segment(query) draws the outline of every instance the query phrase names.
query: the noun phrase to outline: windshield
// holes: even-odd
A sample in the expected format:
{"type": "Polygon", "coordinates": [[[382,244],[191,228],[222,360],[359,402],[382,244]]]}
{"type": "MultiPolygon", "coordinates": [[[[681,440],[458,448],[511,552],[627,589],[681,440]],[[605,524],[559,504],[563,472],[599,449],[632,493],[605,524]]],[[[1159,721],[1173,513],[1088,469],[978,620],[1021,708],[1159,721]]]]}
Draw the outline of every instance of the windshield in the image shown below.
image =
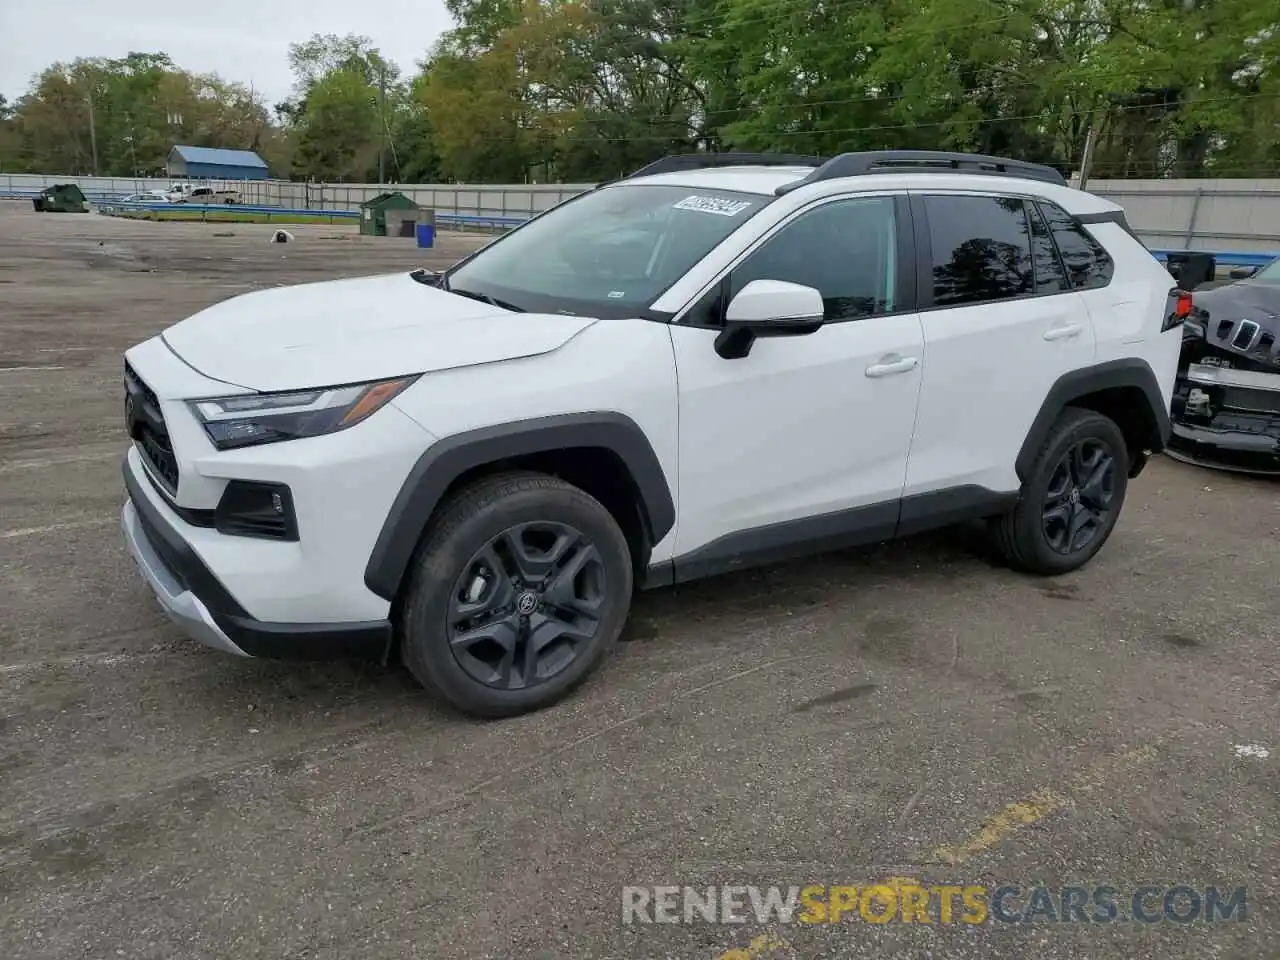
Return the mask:
{"type": "Polygon", "coordinates": [[[1258,282],[1280,286],[1280,257],[1273,260],[1265,266],[1251,278],[1254,282],[1258,282]]]}
{"type": "Polygon", "coordinates": [[[660,185],[630,185],[626,183],[595,190],[573,199],[498,240],[447,274],[447,288],[456,292],[484,296],[524,311],[577,314],[610,318],[636,316],[716,246],[772,198],[733,191],[660,185]]]}

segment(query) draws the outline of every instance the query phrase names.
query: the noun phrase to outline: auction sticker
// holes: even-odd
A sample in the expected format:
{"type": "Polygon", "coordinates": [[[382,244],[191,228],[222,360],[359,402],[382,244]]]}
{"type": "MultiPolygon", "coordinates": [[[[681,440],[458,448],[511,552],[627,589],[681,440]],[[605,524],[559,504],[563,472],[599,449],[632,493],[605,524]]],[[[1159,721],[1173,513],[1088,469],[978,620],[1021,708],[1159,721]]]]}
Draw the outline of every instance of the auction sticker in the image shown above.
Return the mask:
{"type": "Polygon", "coordinates": [[[688,210],[730,217],[736,216],[751,206],[752,202],[696,195],[691,195],[674,204],[674,209],[688,210]]]}

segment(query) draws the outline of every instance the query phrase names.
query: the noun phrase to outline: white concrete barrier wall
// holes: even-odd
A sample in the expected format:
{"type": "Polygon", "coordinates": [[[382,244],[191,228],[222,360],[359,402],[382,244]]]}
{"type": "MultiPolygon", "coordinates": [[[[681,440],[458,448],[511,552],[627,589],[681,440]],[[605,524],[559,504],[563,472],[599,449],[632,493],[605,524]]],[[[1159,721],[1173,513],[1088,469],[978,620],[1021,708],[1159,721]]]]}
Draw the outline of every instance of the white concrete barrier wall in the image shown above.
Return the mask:
{"type": "MultiPolygon", "coordinates": [[[[1090,180],[1088,190],[1123,205],[1135,230],[1151,248],[1280,253],[1280,179],[1210,179],[1202,180],[1090,180]]],[[[487,217],[528,217],[591,188],[593,184],[320,184],[270,180],[266,181],[209,181],[214,185],[226,185],[240,190],[247,204],[322,210],[352,210],[382,191],[397,190],[441,214],[487,217]]],[[[172,180],[44,176],[0,173],[0,197],[27,197],[54,183],[77,182],[92,202],[169,186],[172,180]]]]}

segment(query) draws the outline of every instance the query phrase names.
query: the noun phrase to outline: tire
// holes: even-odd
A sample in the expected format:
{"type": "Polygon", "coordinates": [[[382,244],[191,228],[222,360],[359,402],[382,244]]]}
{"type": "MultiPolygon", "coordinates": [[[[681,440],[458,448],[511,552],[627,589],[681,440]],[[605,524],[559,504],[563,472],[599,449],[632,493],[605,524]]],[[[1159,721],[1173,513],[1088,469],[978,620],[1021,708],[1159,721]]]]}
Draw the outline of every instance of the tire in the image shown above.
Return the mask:
{"type": "Polygon", "coordinates": [[[564,699],[587,679],[613,650],[629,613],[634,574],[627,540],[611,514],[589,494],[557,478],[538,473],[514,472],[485,477],[442,502],[417,551],[398,616],[402,661],[421,686],[459,712],[477,718],[509,717],[546,708],[564,699]],[[535,636],[545,659],[531,668],[535,636]],[[515,544],[522,544],[523,564],[513,563],[515,544]],[[485,613],[465,620],[462,615],[483,607],[485,613]],[[544,569],[552,556],[565,565],[544,569]]]}
{"type": "Polygon", "coordinates": [[[1091,410],[1067,406],[1055,422],[1038,453],[1017,505],[1008,513],[991,521],[990,527],[995,548],[1006,563],[1019,571],[1044,576],[1059,575],[1077,570],[1089,562],[1110,537],[1121,511],[1127,490],[1129,462],[1124,436],[1112,419],[1091,410]],[[1089,474],[1104,463],[1098,456],[1111,458],[1101,483],[1088,484],[1089,474]],[[1088,520],[1070,544],[1066,536],[1073,518],[1088,520]]]}

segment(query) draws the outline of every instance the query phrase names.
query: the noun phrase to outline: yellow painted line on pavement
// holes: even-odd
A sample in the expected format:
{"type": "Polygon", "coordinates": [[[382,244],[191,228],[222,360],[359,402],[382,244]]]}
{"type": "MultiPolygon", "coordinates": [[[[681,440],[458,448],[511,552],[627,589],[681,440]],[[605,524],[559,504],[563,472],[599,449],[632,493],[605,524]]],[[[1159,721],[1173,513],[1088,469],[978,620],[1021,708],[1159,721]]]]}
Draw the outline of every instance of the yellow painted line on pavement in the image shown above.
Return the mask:
{"type": "Polygon", "coordinates": [[[1062,808],[1072,806],[1105,785],[1118,774],[1151,761],[1158,753],[1153,745],[1145,745],[1096,762],[1071,779],[1064,790],[1040,789],[1023,799],[1008,804],[984,821],[976,832],[960,843],[940,846],[933,851],[931,861],[955,866],[990,850],[1016,831],[1039,822],[1062,808]]]}
{"type": "Polygon", "coordinates": [[[113,518],[103,518],[88,520],[51,524],[43,526],[0,531],[0,540],[19,538],[103,526],[117,521],[113,518]]]}
{"type": "Polygon", "coordinates": [[[1064,798],[1050,791],[1039,791],[1026,799],[1008,804],[986,820],[978,831],[959,845],[938,847],[933,853],[934,859],[949,865],[957,865],[992,848],[1006,837],[1022,827],[1036,823],[1065,804],[1064,798]]]}
{"type": "Polygon", "coordinates": [[[747,947],[730,949],[719,956],[716,960],[776,960],[780,960],[794,956],[790,943],[775,934],[768,933],[755,937],[747,947]]]}

